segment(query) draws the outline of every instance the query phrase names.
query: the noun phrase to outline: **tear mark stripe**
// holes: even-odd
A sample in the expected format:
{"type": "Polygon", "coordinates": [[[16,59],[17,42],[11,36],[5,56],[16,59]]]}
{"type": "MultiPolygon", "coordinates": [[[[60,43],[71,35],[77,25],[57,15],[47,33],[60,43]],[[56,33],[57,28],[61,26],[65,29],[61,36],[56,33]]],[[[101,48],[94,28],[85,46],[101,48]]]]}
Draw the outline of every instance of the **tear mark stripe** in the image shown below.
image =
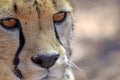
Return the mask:
{"type": "Polygon", "coordinates": [[[21,79],[19,80],[23,80],[23,76],[20,70],[17,68],[20,60],[19,59],[19,55],[23,48],[25,43],[24,35],[23,34],[21,25],[19,21],[18,20],[18,24],[17,24],[19,32],[19,45],[18,50],[17,50],[13,60],[14,70],[13,71],[15,75],[19,78],[21,79]]]}

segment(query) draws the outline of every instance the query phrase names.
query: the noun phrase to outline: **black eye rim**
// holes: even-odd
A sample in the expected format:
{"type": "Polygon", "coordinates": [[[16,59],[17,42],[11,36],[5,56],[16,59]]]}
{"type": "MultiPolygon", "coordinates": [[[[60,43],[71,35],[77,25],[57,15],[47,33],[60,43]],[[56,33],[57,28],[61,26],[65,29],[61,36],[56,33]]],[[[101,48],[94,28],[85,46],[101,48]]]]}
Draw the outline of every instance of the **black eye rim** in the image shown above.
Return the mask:
{"type": "Polygon", "coordinates": [[[0,19],[0,24],[3,28],[8,29],[12,29],[17,28],[17,22],[18,24],[19,20],[15,18],[3,18],[5,19],[0,19]],[[10,20],[12,19],[15,19],[16,20],[16,24],[13,26],[9,27],[3,24],[3,21],[7,20],[5,21],[10,20]]]}
{"type": "Polygon", "coordinates": [[[64,15],[63,19],[62,19],[59,21],[54,21],[54,19],[53,19],[54,23],[62,23],[66,20],[67,14],[69,12],[65,12],[61,11],[53,15],[53,18],[54,18],[55,15],[60,13],[64,13],[64,15]]]}

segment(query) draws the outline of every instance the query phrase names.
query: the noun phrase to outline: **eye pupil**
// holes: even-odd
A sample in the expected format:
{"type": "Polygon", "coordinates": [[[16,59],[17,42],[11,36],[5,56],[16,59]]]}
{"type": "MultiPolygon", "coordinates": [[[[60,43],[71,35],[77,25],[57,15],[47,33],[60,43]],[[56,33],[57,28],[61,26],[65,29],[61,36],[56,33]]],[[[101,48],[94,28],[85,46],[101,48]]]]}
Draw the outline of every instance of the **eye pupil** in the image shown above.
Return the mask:
{"type": "Polygon", "coordinates": [[[60,12],[60,13],[55,14],[53,18],[54,22],[59,22],[65,18],[65,13],[64,12],[60,12]]]}

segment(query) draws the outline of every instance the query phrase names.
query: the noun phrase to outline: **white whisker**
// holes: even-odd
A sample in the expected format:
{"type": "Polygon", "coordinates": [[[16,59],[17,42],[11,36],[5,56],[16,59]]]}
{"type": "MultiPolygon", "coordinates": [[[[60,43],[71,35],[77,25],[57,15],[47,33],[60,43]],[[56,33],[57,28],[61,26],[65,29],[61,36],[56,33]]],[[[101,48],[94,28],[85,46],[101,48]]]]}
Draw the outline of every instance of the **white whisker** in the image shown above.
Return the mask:
{"type": "Polygon", "coordinates": [[[85,74],[82,70],[83,69],[81,69],[75,64],[71,61],[68,61],[67,65],[72,67],[78,69],[82,75],[85,79],[86,80],[88,80],[87,76],[85,74]]]}

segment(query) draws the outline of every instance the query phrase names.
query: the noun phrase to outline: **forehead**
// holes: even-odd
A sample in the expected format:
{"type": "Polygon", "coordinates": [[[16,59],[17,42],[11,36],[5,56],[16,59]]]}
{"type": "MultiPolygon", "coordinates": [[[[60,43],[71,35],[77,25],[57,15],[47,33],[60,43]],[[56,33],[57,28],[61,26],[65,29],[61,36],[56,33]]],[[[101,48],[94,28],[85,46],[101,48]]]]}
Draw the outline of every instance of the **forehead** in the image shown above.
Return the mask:
{"type": "Polygon", "coordinates": [[[0,17],[4,15],[15,15],[13,14],[17,12],[17,11],[21,13],[25,11],[27,14],[31,9],[32,8],[35,6],[37,6],[36,10],[38,7],[40,11],[48,11],[46,12],[51,11],[54,13],[61,11],[68,11],[68,12],[72,10],[72,9],[67,0],[0,0],[0,17]],[[2,14],[3,13],[5,14],[2,14]]]}

